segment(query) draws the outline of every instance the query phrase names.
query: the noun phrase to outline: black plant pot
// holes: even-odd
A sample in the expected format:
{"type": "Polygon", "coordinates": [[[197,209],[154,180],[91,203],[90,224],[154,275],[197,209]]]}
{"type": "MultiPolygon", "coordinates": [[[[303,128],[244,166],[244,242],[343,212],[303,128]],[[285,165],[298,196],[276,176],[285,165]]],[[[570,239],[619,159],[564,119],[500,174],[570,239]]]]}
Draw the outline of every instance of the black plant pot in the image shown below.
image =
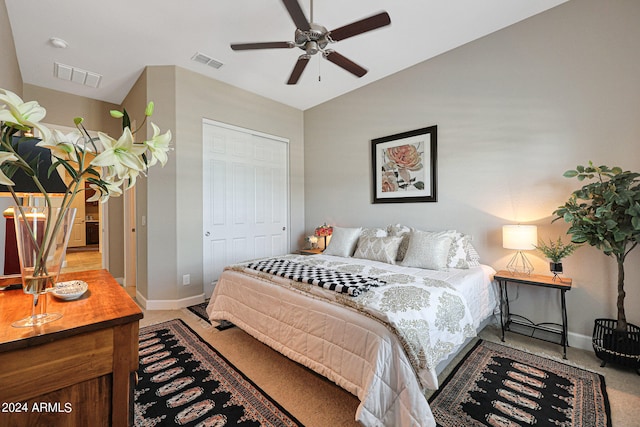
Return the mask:
{"type": "Polygon", "coordinates": [[[550,271],[555,274],[559,274],[563,272],[563,266],[561,262],[551,262],[549,263],[550,267],[550,271]]]}
{"type": "Polygon", "coordinates": [[[597,357],[602,360],[601,366],[604,367],[608,361],[614,363],[624,366],[634,368],[640,376],[640,327],[627,323],[627,331],[616,331],[617,320],[611,319],[596,319],[595,322],[592,340],[593,347],[597,357]]]}

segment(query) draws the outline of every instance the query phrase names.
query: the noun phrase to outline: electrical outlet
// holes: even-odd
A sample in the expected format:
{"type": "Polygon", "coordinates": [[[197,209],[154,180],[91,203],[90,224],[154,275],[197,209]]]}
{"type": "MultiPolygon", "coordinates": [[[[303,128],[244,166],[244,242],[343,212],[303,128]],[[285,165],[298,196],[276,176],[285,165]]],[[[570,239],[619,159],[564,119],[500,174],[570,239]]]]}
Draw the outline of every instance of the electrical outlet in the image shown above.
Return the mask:
{"type": "Polygon", "coordinates": [[[185,286],[190,284],[190,274],[187,274],[183,275],[183,283],[181,284],[185,285],[185,286]]]}

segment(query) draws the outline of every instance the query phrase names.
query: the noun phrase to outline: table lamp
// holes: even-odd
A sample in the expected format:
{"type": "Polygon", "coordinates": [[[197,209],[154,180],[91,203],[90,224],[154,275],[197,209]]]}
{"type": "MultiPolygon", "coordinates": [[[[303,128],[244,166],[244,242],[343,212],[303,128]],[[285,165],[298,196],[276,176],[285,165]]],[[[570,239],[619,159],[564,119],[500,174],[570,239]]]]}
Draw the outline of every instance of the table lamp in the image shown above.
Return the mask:
{"type": "Polygon", "coordinates": [[[537,243],[537,226],[533,225],[504,225],[502,230],[503,240],[503,248],[508,249],[515,249],[517,251],[507,265],[507,270],[515,275],[520,274],[529,276],[534,269],[533,266],[522,251],[527,250],[534,250],[537,243]]]}
{"type": "Polygon", "coordinates": [[[315,235],[319,237],[323,237],[324,239],[324,246],[323,251],[327,248],[328,241],[327,243],[327,237],[331,236],[333,232],[333,227],[324,223],[323,225],[316,228],[315,231],[315,235]]]}

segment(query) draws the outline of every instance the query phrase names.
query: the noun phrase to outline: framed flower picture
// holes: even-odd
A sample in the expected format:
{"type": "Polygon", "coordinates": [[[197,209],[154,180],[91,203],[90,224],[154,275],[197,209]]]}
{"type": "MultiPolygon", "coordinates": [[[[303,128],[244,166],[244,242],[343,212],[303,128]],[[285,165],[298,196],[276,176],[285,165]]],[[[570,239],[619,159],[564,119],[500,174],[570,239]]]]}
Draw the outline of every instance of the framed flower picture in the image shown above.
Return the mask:
{"type": "Polygon", "coordinates": [[[371,140],[373,180],[373,203],[437,202],[437,155],[437,125],[371,140]]]}

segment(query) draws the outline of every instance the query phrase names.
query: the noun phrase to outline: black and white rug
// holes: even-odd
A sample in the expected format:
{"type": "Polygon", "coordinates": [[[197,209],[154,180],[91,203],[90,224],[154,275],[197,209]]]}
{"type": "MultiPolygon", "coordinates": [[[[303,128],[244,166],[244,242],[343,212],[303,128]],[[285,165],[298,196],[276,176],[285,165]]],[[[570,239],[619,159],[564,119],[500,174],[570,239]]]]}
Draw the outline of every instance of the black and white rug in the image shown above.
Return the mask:
{"type": "Polygon", "coordinates": [[[487,341],[480,340],[428,401],[439,427],[499,426],[504,427],[526,426],[601,427],[611,427],[610,409],[604,379],[601,375],[557,361],[487,341]]]}
{"type": "Polygon", "coordinates": [[[135,390],[135,426],[143,427],[162,426],[244,426],[248,427],[271,426],[301,426],[303,425],[271,398],[199,336],[180,319],[176,319],[140,329],[139,352],[140,363],[138,371],[139,380],[135,390]]]}

